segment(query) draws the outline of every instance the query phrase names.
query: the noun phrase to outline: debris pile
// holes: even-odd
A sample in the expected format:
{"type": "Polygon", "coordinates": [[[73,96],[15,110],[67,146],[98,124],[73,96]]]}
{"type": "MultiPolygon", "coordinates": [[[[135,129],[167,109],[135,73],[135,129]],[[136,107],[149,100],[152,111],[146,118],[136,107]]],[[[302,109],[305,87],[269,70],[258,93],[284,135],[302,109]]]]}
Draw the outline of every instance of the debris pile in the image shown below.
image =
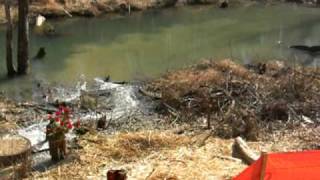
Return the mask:
{"type": "Polygon", "coordinates": [[[193,120],[199,117],[206,117],[208,126],[214,128],[216,134],[222,137],[227,138],[243,136],[250,140],[256,140],[259,136],[258,132],[265,130],[272,130],[292,127],[300,123],[313,124],[320,122],[320,116],[319,112],[320,106],[320,70],[314,67],[310,67],[290,66],[278,61],[263,64],[261,63],[243,66],[227,59],[228,60],[216,61],[206,60],[199,64],[180,70],[169,73],[151,83],[147,88],[150,91],[156,92],[161,94],[160,104],[162,112],[176,116],[184,120],[193,120]]]}

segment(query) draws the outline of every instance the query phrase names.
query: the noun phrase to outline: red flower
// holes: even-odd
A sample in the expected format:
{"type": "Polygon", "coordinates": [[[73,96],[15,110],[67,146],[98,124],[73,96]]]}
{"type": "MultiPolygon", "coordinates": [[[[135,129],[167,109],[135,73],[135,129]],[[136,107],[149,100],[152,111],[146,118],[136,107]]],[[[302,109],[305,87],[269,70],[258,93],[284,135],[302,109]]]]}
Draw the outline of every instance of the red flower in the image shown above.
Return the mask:
{"type": "Polygon", "coordinates": [[[72,129],[73,126],[71,122],[69,120],[67,126],[68,129],[72,129]]]}
{"type": "MultiPolygon", "coordinates": [[[[63,133],[67,133],[64,130],[66,129],[64,128],[70,129],[74,128],[73,127],[72,121],[70,121],[70,116],[71,111],[70,108],[62,106],[59,106],[58,110],[54,113],[56,114],[48,114],[48,118],[51,120],[50,123],[55,122],[54,125],[55,125],[53,129],[47,129],[47,132],[49,132],[51,131],[55,133],[57,132],[61,132],[60,131],[62,127],[63,131],[63,133]]],[[[78,124],[80,124],[79,122],[78,124]]]]}
{"type": "Polygon", "coordinates": [[[56,117],[55,121],[58,122],[60,122],[61,121],[59,117],[56,117]]]}
{"type": "Polygon", "coordinates": [[[56,116],[60,116],[61,115],[61,111],[60,110],[56,112],[55,113],[56,116]]]}
{"type": "Polygon", "coordinates": [[[66,113],[70,113],[70,109],[67,107],[66,107],[62,110],[66,113]]]}

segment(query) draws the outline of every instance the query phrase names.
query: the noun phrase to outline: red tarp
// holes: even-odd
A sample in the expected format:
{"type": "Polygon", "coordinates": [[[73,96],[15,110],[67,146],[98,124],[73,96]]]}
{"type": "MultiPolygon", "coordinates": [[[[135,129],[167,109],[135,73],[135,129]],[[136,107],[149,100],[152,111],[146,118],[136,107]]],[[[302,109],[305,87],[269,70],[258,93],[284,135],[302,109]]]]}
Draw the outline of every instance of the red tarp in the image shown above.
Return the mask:
{"type": "MultiPolygon", "coordinates": [[[[268,153],[267,157],[265,173],[264,180],[320,180],[320,151],[304,151],[302,152],[273,153],[269,154],[268,153]]],[[[248,167],[232,180],[260,180],[260,175],[262,167],[262,159],[261,156],[258,160],[248,167]]]]}

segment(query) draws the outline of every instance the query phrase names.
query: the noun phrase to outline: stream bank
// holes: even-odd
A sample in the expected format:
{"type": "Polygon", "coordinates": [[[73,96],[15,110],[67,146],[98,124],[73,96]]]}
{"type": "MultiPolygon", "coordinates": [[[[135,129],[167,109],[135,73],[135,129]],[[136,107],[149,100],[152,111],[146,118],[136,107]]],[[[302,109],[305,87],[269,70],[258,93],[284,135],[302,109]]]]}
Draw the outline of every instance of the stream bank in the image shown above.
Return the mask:
{"type": "Polygon", "coordinates": [[[76,177],[88,179],[104,178],[108,169],[121,168],[127,170],[130,178],[160,179],[164,177],[175,179],[204,179],[209,178],[228,179],[240,172],[245,166],[242,162],[232,158],[232,139],[240,135],[250,141],[249,145],[257,152],[264,150],[269,152],[294,151],[309,149],[319,149],[320,118],[319,114],[320,94],[320,70],[316,67],[310,67],[292,66],[280,61],[243,65],[238,64],[230,60],[215,61],[205,60],[201,63],[179,70],[170,72],[161,77],[142,84],[117,84],[96,79],[94,84],[82,82],[70,93],[63,90],[59,91],[47,103],[19,103],[5,99],[1,99],[1,130],[16,131],[34,141],[34,145],[43,140],[44,128],[48,111],[54,111],[56,98],[64,99],[73,110],[75,119],[80,117],[82,124],[89,131],[84,135],[72,135],[76,146],[70,144],[71,158],[56,164],[51,164],[40,171],[33,171],[32,176],[36,178],[45,177],[59,178],[76,177]],[[96,124],[100,118],[107,120],[108,124],[105,130],[97,129],[96,124]],[[208,129],[208,116],[210,121],[208,129]]]}
{"type": "MultiPolygon", "coordinates": [[[[246,6],[249,6],[254,4],[261,3],[269,5],[275,5],[281,3],[294,3],[309,7],[319,7],[319,0],[282,0],[262,1],[230,0],[138,0],[140,1],[132,0],[83,0],[79,1],[63,0],[59,1],[51,0],[32,0],[30,6],[30,17],[35,17],[40,14],[47,18],[70,17],[76,16],[89,17],[94,17],[99,16],[105,14],[129,14],[135,11],[144,11],[150,9],[159,9],[171,7],[176,7],[190,5],[211,5],[224,8],[224,3],[229,4],[225,7],[246,6]]],[[[3,3],[4,2],[0,1],[1,6],[0,9],[0,24],[5,22],[5,19],[3,3]]],[[[12,11],[13,15],[13,19],[17,19],[17,6],[14,2],[13,10],[12,11]]]]}
{"type": "MultiPolygon", "coordinates": [[[[63,1],[37,0],[31,2],[30,9],[30,16],[35,17],[40,14],[48,18],[71,17],[75,16],[88,17],[94,17],[99,16],[105,14],[120,14],[124,15],[136,11],[144,11],[150,9],[158,9],[178,6],[191,5],[204,5],[213,4],[218,7],[221,1],[217,0],[141,0],[137,1],[133,0],[101,0],[97,1],[87,0],[77,1],[65,0],[63,1]]],[[[0,23],[5,23],[4,9],[2,4],[0,8],[0,23]]],[[[17,19],[17,8],[15,4],[12,11],[13,15],[13,19],[17,19]]],[[[230,3],[234,5],[239,5],[241,0],[231,0],[230,3]]],[[[2,3],[0,0],[0,5],[2,3]]]]}

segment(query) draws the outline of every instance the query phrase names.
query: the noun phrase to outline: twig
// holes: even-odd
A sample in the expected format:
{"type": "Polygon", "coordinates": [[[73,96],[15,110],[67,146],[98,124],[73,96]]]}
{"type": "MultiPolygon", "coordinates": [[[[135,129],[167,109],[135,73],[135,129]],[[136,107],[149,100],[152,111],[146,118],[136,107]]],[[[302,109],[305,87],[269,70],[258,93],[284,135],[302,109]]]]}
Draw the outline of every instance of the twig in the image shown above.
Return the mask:
{"type": "Polygon", "coordinates": [[[151,177],[155,170],[155,168],[153,168],[151,172],[150,171],[149,175],[144,179],[147,180],[151,177]]]}
{"type": "Polygon", "coordinates": [[[179,114],[178,111],[166,103],[162,103],[168,108],[168,112],[174,116],[176,117],[180,115],[179,114]]]}
{"type": "Polygon", "coordinates": [[[242,162],[242,160],[237,158],[227,156],[219,155],[214,155],[213,158],[219,158],[219,159],[232,161],[240,163],[242,162]]]}

